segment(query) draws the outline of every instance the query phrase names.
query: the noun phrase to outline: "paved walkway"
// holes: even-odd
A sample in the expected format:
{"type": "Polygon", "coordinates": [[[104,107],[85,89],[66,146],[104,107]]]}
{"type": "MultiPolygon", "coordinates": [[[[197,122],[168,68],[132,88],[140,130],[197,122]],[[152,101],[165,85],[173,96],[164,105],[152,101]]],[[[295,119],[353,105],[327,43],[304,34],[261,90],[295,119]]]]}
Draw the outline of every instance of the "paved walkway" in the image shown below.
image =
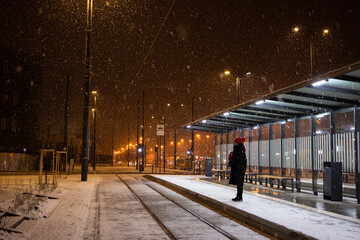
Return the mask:
{"type": "Polygon", "coordinates": [[[249,218],[256,218],[257,220],[270,225],[275,224],[275,227],[283,227],[289,230],[296,231],[313,238],[322,239],[357,239],[360,235],[360,221],[358,217],[359,207],[355,200],[345,198],[345,202],[338,202],[324,201],[321,196],[311,196],[310,194],[298,193],[292,193],[289,191],[280,190],[284,193],[280,195],[268,188],[264,190],[269,192],[270,196],[260,194],[261,187],[256,187],[256,185],[246,184],[246,189],[243,202],[234,202],[230,200],[236,195],[236,188],[213,182],[211,178],[205,178],[202,176],[180,176],[158,175],[150,175],[153,177],[172,187],[176,187],[182,191],[186,191],[195,195],[199,196],[206,201],[222,205],[223,209],[230,209],[249,218]],[[301,202],[297,202],[297,199],[305,199],[301,202]],[[283,196],[287,196],[288,200],[284,200],[283,196]],[[291,201],[289,196],[296,200],[291,201]],[[331,209],[323,206],[332,206],[331,209]],[[340,211],[332,211],[338,209],[340,211]]]}
{"type": "MultiPolygon", "coordinates": [[[[292,203],[295,203],[303,206],[317,209],[317,211],[325,211],[334,213],[342,215],[347,217],[356,218],[360,219],[360,204],[357,204],[357,199],[348,197],[343,197],[343,201],[339,202],[326,200],[323,199],[323,194],[321,193],[317,196],[313,195],[312,191],[308,191],[302,190],[301,194],[297,192],[292,193],[288,190],[286,191],[253,184],[244,184],[244,190],[255,194],[260,195],[267,196],[273,199],[277,199],[292,203]]],[[[200,180],[206,181],[221,185],[235,188],[235,185],[228,185],[228,180],[220,180],[220,182],[218,178],[212,178],[200,176],[200,180]]]]}

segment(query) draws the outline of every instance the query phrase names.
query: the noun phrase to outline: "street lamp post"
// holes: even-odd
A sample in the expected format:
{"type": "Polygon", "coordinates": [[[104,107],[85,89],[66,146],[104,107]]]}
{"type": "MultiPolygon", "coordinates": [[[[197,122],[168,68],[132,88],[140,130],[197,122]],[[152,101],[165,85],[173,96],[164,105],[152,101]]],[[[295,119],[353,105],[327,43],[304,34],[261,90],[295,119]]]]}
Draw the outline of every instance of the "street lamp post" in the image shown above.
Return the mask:
{"type": "Polygon", "coordinates": [[[176,151],[177,146],[175,145],[177,145],[176,142],[176,129],[174,129],[174,169],[176,169],[176,160],[177,156],[176,151]]]}
{"type": "Polygon", "coordinates": [[[145,169],[146,161],[145,163],[144,153],[145,137],[144,133],[145,134],[144,130],[145,128],[145,92],[143,89],[142,96],[142,145],[141,143],[142,152],[141,156],[142,158],[142,171],[146,170],[145,169]]]}
{"type": "Polygon", "coordinates": [[[166,157],[166,141],[165,137],[166,139],[165,135],[166,137],[165,132],[165,126],[166,124],[165,119],[165,115],[163,119],[164,121],[164,144],[163,159],[163,165],[164,163],[163,170],[164,175],[165,173],[166,157]]]}
{"type": "MultiPolygon", "coordinates": [[[[236,75],[235,81],[236,91],[235,95],[236,94],[237,103],[241,102],[240,101],[240,88],[241,78],[237,76],[236,75]]],[[[229,75],[232,73],[228,70],[227,70],[225,71],[224,72],[225,75],[229,75]]],[[[246,76],[247,76],[251,74],[249,71],[247,74],[246,72],[246,76]]]]}
{"type": "Polygon", "coordinates": [[[137,137],[136,152],[136,170],[139,169],[139,155],[138,151],[139,147],[139,124],[140,108],[140,102],[138,99],[137,108],[137,137]]]}
{"type": "MultiPolygon", "coordinates": [[[[191,145],[191,160],[193,171],[195,174],[195,169],[194,152],[194,131],[192,128],[191,142],[192,140],[191,145]]],[[[194,121],[194,98],[192,98],[192,106],[191,110],[192,122],[194,121]]]]}
{"type": "Polygon", "coordinates": [[[90,40],[92,28],[92,18],[93,0],[87,0],[87,18],[86,37],[85,60],[86,65],[85,68],[85,72],[84,97],[83,120],[83,127],[82,150],[82,156],[81,177],[81,181],[87,181],[88,166],[89,154],[90,130],[89,125],[89,100],[90,78],[90,40]]]}
{"type": "Polygon", "coordinates": [[[128,124],[128,142],[127,149],[128,147],[127,151],[128,149],[127,154],[128,152],[127,160],[128,164],[127,165],[129,168],[130,158],[130,121],[128,124]]]}
{"type": "MultiPolygon", "coordinates": [[[[311,31],[307,34],[309,34],[309,48],[310,66],[310,70],[311,78],[315,77],[314,76],[314,68],[315,64],[314,57],[315,53],[314,42],[314,33],[315,32],[311,31]]],[[[322,32],[323,35],[325,35],[329,34],[329,29],[323,29],[322,32]]],[[[301,29],[298,27],[294,27],[293,30],[296,33],[300,31],[301,29]]]]}
{"type": "Polygon", "coordinates": [[[94,108],[92,109],[93,115],[93,170],[95,170],[96,166],[96,116],[97,110],[96,105],[97,91],[92,91],[92,93],[94,96],[94,108]]]}

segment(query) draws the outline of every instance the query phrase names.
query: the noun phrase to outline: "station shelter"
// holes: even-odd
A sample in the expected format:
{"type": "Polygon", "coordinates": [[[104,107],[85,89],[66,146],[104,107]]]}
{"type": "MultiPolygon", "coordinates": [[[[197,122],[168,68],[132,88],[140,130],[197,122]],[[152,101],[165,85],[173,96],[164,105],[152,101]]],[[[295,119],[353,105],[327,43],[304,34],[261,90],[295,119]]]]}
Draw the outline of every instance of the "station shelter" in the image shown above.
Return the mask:
{"type": "Polygon", "coordinates": [[[205,131],[215,133],[215,169],[227,169],[228,154],[232,151],[234,138],[242,136],[246,138],[245,146],[247,153],[247,172],[252,173],[295,177],[297,191],[301,191],[303,183],[308,180],[312,192],[317,196],[318,190],[318,180],[322,179],[324,162],[342,162],[342,181],[355,189],[358,203],[360,203],[359,164],[360,158],[359,154],[360,108],[360,62],[358,62],[315,78],[306,80],[256,99],[251,100],[222,111],[192,122],[184,126],[188,130],[205,131]]]}

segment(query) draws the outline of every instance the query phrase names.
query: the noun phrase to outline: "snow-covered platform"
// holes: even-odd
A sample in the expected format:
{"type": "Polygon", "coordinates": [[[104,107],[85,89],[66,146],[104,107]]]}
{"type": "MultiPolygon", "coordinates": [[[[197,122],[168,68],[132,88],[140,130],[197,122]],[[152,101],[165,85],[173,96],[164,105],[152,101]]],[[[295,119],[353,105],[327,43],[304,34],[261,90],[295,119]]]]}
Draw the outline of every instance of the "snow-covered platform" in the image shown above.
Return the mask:
{"type": "Polygon", "coordinates": [[[237,216],[244,221],[252,225],[262,228],[267,231],[274,231],[290,238],[298,236],[320,239],[357,239],[360,235],[360,220],[358,216],[359,207],[355,200],[347,199],[343,202],[331,202],[322,200],[321,196],[313,196],[309,194],[299,193],[293,193],[286,191],[268,196],[259,193],[259,187],[253,187],[257,185],[247,184],[245,189],[250,190],[243,193],[244,202],[234,202],[231,200],[236,194],[236,188],[213,182],[211,178],[204,178],[204,176],[155,175],[149,175],[149,178],[192,197],[196,199],[219,209],[233,216],[237,216]],[[284,195],[291,195],[294,201],[283,200],[279,198],[280,194],[284,199],[284,195]],[[301,195],[309,201],[296,201],[297,197],[301,199],[301,195]],[[330,211],[323,205],[327,204],[333,205],[330,211]]]}

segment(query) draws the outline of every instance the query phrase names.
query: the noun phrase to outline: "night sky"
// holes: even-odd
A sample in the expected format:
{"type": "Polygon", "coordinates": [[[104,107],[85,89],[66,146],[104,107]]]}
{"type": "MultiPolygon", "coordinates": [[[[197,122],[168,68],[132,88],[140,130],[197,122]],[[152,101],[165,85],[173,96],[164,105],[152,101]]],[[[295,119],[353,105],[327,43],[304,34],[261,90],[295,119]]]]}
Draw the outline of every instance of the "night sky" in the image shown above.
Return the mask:
{"type": "MultiPolygon", "coordinates": [[[[353,0],[342,1],[274,0],[222,0],[177,0],[152,0],[95,0],[91,44],[91,90],[99,91],[98,106],[97,131],[99,144],[98,151],[109,155],[112,131],[115,127],[115,149],[127,144],[127,125],[131,121],[131,141],[136,143],[137,103],[145,89],[145,134],[149,145],[154,145],[155,133],[154,127],[165,114],[170,129],[178,128],[191,121],[191,97],[195,99],[195,120],[236,104],[235,83],[236,76],[241,78],[241,101],[245,101],[310,78],[309,47],[310,32],[314,34],[315,52],[315,76],[360,60],[360,2],[353,0]],[[331,33],[325,37],[322,33],[323,28],[328,28],[331,33]],[[223,74],[224,70],[230,70],[233,74],[227,77],[223,74]],[[297,25],[302,30],[296,33],[291,30],[297,25]],[[244,77],[247,72],[252,72],[251,77],[244,77]]],[[[12,0],[1,2],[0,43],[8,47],[22,50],[41,59],[43,68],[42,127],[44,132],[48,125],[47,116],[50,115],[50,130],[52,134],[63,134],[66,76],[71,75],[70,90],[69,135],[82,136],[82,127],[86,13],[86,1],[73,0],[29,1],[12,0]]],[[[178,137],[185,136],[182,130],[178,137]]]]}

